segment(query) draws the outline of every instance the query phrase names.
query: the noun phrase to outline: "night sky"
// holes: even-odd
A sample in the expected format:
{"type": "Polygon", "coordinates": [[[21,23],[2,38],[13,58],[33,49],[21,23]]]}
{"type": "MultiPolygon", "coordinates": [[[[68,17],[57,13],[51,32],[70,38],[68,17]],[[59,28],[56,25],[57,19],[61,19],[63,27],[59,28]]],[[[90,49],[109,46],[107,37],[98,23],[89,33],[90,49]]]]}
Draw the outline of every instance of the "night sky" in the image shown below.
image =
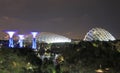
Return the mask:
{"type": "Polygon", "coordinates": [[[109,32],[116,38],[120,38],[120,4],[119,0],[0,0],[0,31],[7,30],[17,30],[22,33],[27,33],[31,31],[46,32],[51,32],[59,34],[65,35],[71,38],[83,38],[86,33],[91,29],[95,27],[98,27],[106,29],[109,32]]]}

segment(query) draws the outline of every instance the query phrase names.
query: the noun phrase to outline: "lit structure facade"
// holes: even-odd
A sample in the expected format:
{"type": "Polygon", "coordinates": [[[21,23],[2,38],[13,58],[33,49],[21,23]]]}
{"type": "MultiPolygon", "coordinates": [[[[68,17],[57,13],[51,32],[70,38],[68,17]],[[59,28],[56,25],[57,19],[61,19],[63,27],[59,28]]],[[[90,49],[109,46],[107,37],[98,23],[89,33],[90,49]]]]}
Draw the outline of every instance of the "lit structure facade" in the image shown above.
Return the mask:
{"type": "Polygon", "coordinates": [[[90,30],[85,36],[84,41],[91,41],[95,40],[104,41],[112,41],[116,39],[109,33],[109,32],[104,29],[100,28],[94,28],[90,30]]]}
{"type": "Polygon", "coordinates": [[[23,46],[24,35],[18,35],[19,39],[18,43],[19,41],[19,47],[22,48],[23,46]]]}
{"type": "MultiPolygon", "coordinates": [[[[36,40],[39,42],[50,43],[60,43],[71,42],[71,39],[68,38],[63,36],[52,33],[44,32],[42,32],[36,36],[36,40]]],[[[31,42],[31,38],[32,38],[29,34],[25,39],[25,41],[31,42]]]]}
{"type": "Polygon", "coordinates": [[[31,33],[33,37],[32,44],[32,48],[35,49],[37,48],[36,39],[36,35],[39,33],[37,32],[31,32],[31,33]]]}
{"type": "Polygon", "coordinates": [[[9,36],[9,47],[12,48],[14,47],[13,38],[14,33],[15,35],[15,31],[6,31],[6,32],[9,36]]]}

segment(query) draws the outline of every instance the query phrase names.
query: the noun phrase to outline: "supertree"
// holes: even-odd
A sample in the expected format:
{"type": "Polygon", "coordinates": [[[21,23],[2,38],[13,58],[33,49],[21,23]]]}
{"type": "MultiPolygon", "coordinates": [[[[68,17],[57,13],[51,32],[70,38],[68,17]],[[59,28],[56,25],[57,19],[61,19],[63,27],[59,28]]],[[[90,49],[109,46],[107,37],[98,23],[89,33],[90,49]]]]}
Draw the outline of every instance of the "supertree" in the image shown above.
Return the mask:
{"type": "Polygon", "coordinates": [[[18,36],[19,38],[19,47],[22,48],[23,46],[24,35],[19,34],[18,36]]]}
{"type": "Polygon", "coordinates": [[[32,48],[35,49],[37,48],[36,37],[36,35],[39,33],[37,32],[31,32],[31,33],[33,37],[32,44],[32,48]]]}
{"type": "Polygon", "coordinates": [[[15,31],[6,31],[6,32],[9,36],[9,47],[12,48],[14,47],[13,38],[14,33],[15,35],[15,31]]]}

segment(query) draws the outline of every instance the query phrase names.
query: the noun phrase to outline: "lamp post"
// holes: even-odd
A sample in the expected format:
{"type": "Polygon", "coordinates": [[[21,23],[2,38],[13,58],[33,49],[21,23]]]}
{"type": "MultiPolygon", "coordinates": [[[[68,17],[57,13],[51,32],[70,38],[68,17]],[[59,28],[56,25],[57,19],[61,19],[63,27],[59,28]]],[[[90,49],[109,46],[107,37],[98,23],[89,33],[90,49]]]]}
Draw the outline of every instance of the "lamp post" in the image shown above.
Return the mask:
{"type": "Polygon", "coordinates": [[[18,35],[19,39],[19,47],[22,48],[23,46],[24,35],[18,35]]]}
{"type": "Polygon", "coordinates": [[[13,36],[15,33],[15,31],[6,31],[6,32],[9,36],[9,47],[12,48],[14,47],[13,40],[13,36]]]}
{"type": "Polygon", "coordinates": [[[33,37],[32,44],[32,48],[35,49],[37,48],[36,39],[36,35],[39,33],[37,32],[31,32],[31,33],[33,37]]]}

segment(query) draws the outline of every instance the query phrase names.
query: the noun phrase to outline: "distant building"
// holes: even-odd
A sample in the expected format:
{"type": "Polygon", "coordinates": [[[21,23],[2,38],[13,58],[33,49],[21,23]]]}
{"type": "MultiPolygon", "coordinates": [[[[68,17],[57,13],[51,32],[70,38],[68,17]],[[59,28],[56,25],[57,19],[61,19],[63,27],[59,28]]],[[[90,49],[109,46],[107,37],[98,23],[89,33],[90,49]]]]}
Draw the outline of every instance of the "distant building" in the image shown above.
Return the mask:
{"type": "MultiPolygon", "coordinates": [[[[52,33],[44,32],[39,33],[36,37],[37,41],[38,42],[51,43],[60,43],[71,42],[71,39],[68,38],[63,36],[52,33]]],[[[25,37],[25,41],[31,42],[32,36],[30,35],[28,35],[25,37]]]]}
{"type": "Polygon", "coordinates": [[[91,41],[95,40],[104,41],[111,41],[115,40],[114,36],[112,36],[109,32],[104,29],[100,28],[93,28],[85,35],[84,40],[85,41],[91,41]]]}

